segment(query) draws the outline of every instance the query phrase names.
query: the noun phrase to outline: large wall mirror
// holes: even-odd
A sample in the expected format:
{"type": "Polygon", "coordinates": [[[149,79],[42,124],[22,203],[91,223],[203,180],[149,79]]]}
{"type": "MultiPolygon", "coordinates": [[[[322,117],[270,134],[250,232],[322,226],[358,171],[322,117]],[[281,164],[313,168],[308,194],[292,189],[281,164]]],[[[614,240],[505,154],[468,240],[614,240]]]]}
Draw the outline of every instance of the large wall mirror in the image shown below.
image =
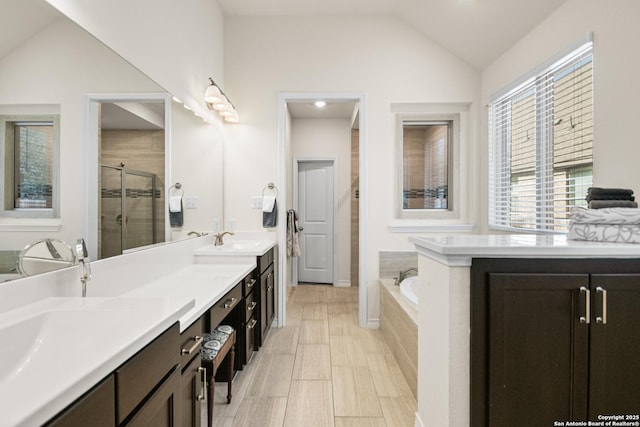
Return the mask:
{"type": "MultiPolygon", "coordinates": [[[[0,281],[17,277],[16,260],[20,251],[30,243],[48,238],[71,242],[81,237],[86,238],[92,259],[117,255],[133,247],[146,247],[154,243],[181,239],[191,230],[202,231],[210,228],[211,219],[223,217],[222,194],[222,138],[220,132],[171,100],[167,91],[43,0],[3,0],[0,4],[0,115],[4,123],[39,124],[38,118],[55,117],[58,122],[58,150],[48,165],[53,178],[52,184],[39,185],[40,194],[22,197],[18,207],[10,203],[9,215],[0,215],[0,281]],[[200,199],[199,208],[184,213],[184,227],[170,228],[167,222],[166,192],[173,182],[182,182],[185,195],[200,199]],[[51,198],[46,189],[55,194],[54,205],[46,204],[51,198]],[[24,116],[28,121],[13,120],[24,116]]],[[[3,190],[16,191],[12,179],[2,176],[3,190]]],[[[3,161],[10,161],[4,149],[3,161]]]]}

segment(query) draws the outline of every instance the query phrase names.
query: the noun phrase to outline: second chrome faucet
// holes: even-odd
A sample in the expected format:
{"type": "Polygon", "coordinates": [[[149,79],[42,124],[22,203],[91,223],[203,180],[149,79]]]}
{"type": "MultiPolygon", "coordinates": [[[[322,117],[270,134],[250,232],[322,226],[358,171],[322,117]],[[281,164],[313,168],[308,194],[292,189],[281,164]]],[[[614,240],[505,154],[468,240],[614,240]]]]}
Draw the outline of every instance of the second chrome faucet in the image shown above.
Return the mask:
{"type": "Polygon", "coordinates": [[[224,231],[215,235],[215,241],[214,246],[220,246],[224,244],[223,237],[228,234],[233,236],[235,234],[232,232],[228,231],[224,231]]]}

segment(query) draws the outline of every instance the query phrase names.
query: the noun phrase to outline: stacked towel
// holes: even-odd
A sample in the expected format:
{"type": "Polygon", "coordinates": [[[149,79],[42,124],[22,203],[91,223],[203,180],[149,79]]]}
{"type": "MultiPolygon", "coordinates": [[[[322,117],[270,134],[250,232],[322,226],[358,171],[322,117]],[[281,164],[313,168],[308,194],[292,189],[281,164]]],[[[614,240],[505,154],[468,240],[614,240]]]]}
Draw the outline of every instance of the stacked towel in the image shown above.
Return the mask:
{"type": "Polygon", "coordinates": [[[588,191],[586,199],[588,203],[589,208],[593,209],[614,208],[637,208],[638,206],[633,195],[633,190],[627,189],[591,187],[588,191]]]}
{"type": "Polygon", "coordinates": [[[634,208],[615,208],[587,209],[583,207],[572,207],[569,226],[568,239],[607,242],[636,243],[640,243],[640,209],[634,208]]]}

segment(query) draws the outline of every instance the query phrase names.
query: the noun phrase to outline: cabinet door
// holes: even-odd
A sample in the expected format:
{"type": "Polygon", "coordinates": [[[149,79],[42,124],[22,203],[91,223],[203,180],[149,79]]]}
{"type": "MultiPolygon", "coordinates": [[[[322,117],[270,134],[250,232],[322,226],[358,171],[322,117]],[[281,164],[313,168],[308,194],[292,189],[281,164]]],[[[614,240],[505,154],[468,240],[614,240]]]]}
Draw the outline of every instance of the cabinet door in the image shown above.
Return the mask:
{"type": "Polygon", "coordinates": [[[261,299],[260,303],[261,307],[261,343],[264,343],[264,340],[269,329],[274,316],[274,287],[275,283],[274,276],[274,268],[272,263],[260,276],[261,286],[261,299]]]}
{"type": "Polygon", "coordinates": [[[640,407],[640,274],[621,274],[617,275],[593,275],[591,281],[593,308],[591,328],[591,346],[589,411],[590,419],[595,420],[598,415],[607,414],[637,414],[640,407]]]}
{"type": "Polygon", "coordinates": [[[489,274],[489,406],[488,413],[489,425],[493,427],[526,427],[551,426],[556,420],[584,420],[587,415],[588,324],[580,322],[580,316],[585,316],[586,292],[581,292],[580,287],[589,287],[589,275],[569,274],[489,274]]]}
{"type": "Polygon", "coordinates": [[[201,403],[204,399],[205,393],[203,378],[203,372],[204,368],[201,368],[201,358],[196,356],[182,372],[182,416],[183,418],[182,427],[201,427],[201,403]]]}
{"type": "Polygon", "coordinates": [[[181,424],[182,416],[181,412],[182,408],[181,379],[180,365],[177,365],[170,375],[165,380],[153,394],[135,414],[127,425],[129,427],[140,427],[144,426],[163,427],[179,427],[181,424]]]}

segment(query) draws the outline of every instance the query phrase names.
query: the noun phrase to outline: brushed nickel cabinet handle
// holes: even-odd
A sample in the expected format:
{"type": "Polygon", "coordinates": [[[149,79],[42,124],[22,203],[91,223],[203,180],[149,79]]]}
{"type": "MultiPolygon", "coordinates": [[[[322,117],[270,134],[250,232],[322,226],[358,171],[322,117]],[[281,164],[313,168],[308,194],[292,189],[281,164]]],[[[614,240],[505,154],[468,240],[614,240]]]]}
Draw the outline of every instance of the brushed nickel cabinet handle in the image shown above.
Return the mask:
{"type": "Polygon", "coordinates": [[[252,288],[256,282],[256,279],[251,279],[251,281],[247,284],[247,288],[252,288]]]}
{"type": "Polygon", "coordinates": [[[247,329],[252,329],[256,326],[257,322],[257,320],[256,319],[252,319],[250,323],[247,325],[247,329]]]}
{"type": "Polygon", "coordinates": [[[198,402],[199,401],[205,401],[207,398],[207,387],[206,372],[206,368],[200,367],[196,370],[200,373],[201,377],[201,384],[202,382],[201,392],[197,397],[198,402]]]}
{"type": "Polygon", "coordinates": [[[257,305],[257,302],[253,301],[249,307],[247,307],[248,312],[249,311],[253,311],[257,305]]]}
{"type": "Polygon", "coordinates": [[[225,308],[230,308],[237,300],[237,299],[232,297],[229,301],[228,299],[226,303],[225,301],[224,308],[227,309],[225,308]]]}
{"type": "Polygon", "coordinates": [[[585,294],[585,316],[581,316],[579,320],[580,320],[580,323],[584,323],[589,324],[590,322],[590,290],[583,286],[581,287],[580,288],[580,292],[584,292],[585,294]]]}
{"type": "Polygon", "coordinates": [[[188,349],[182,349],[181,352],[182,355],[189,355],[193,353],[200,345],[205,337],[195,336],[193,337],[194,343],[192,347],[188,349]]]}
{"type": "Polygon", "coordinates": [[[600,287],[596,287],[596,292],[602,294],[602,315],[596,317],[596,321],[597,323],[606,324],[607,322],[607,292],[604,288],[600,287]]]}

